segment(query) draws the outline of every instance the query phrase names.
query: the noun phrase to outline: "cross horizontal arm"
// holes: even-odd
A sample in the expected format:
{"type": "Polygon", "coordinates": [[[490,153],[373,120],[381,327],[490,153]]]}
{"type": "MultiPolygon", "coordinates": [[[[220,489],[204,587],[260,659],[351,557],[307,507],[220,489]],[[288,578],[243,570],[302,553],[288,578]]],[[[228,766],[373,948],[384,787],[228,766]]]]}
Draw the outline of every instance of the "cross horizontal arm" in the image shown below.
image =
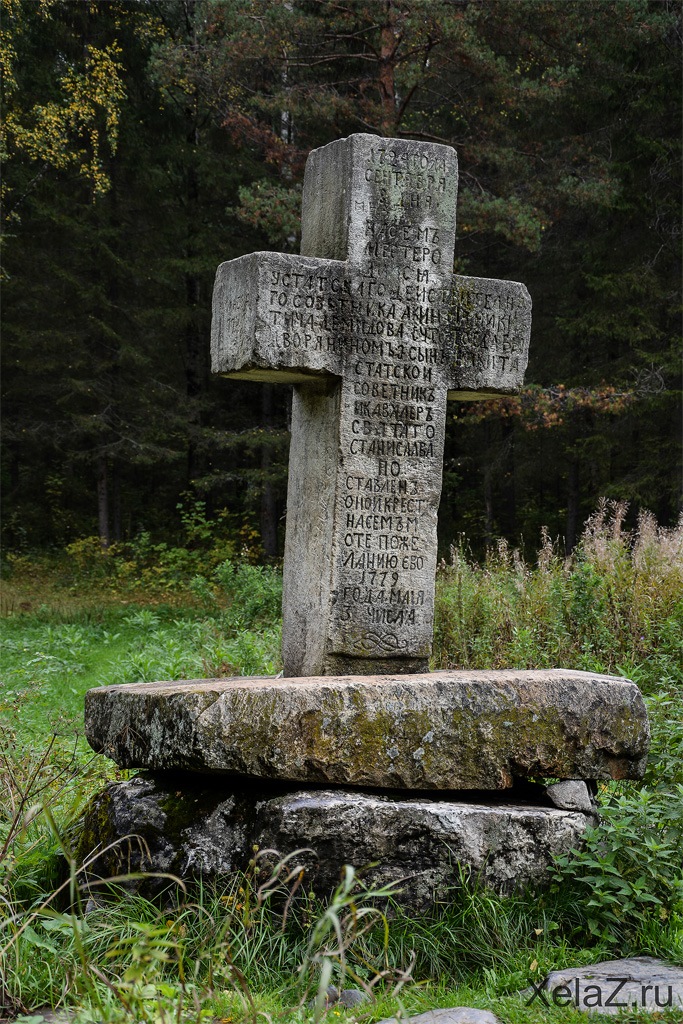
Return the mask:
{"type": "Polygon", "coordinates": [[[310,382],[316,375],[341,374],[341,348],[334,316],[335,307],[343,305],[345,265],[338,261],[269,252],[257,252],[220,264],[217,273],[213,301],[212,342],[212,371],[229,377],[287,383],[310,382]]]}
{"type": "Polygon", "coordinates": [[[453,276],[451,283],[450,301],[440,314],[446,322],[446,330],[442,332],[444,357],[447,365],[446,382],[449,399],[471,399],[514,393],[522,386],[527,363],[531,326],[532,303],[527,289],[522,283],[493,279],[453,276]]]}

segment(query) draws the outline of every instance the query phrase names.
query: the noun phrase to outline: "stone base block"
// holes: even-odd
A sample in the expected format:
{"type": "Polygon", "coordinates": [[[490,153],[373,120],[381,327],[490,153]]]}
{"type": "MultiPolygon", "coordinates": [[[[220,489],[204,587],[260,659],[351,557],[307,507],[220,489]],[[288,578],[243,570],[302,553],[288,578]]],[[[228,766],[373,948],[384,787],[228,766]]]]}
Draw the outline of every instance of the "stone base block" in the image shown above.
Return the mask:
{"type": "Polygon", "coordinates": [[[86,734],[91,746],[123,767],[153,770],[185,770],[295,783],[419,791],[502,790],[512,786],[515,778],[598,779],[642,777],[650,738],[647,715],[639,689],[630,681],[592,673],[557,669],[545,671],[448,671],[406,676],[366,676],[226,679],[122,685],[90,690],[86,697],[86,734]]]}
{"type": "MultiPolygon", "coordinates": [[[[169,872],[185,879],[193,877],[216,878],[247,866],[256,845],[261,851],[274,850],[281,856],[308,849],[299,859],[306,872],[305,887],[326,898],[339,882],[343,865],[352,864],[371,887],[400,881],[398,902],[411,909],[421,909],[448,898],[448,891],[459,884],[461,869],[502,894],[527,885],[543,887],[552,855],[567,852],[579,844],[588,819],[580,812],[513,802],[484,803],[370,794],[345,790],[240,789],[203,780],[147,776],[111,785],[93,799],[86,815],[79,851],[81,859],[117,840],[122,840],[98,859],[92,870],[102,877],[129,871],[169,872]]],[[[149,879],[144,888],[154,891],[169,885],[167,880],[149,879]]],[[[278,857],[269,853],[263,860],[264,870],[278,862],[278,857]]]]}

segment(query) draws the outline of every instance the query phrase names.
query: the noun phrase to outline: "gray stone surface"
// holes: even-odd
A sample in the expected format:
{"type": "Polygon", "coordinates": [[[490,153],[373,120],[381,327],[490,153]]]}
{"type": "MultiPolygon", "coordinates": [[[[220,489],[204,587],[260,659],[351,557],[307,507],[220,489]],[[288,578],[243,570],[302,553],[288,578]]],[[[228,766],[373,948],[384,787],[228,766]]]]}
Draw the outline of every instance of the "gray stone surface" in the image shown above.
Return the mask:
{"type": "MultiPolygon", "coordinates": [[[[378,886],[400,881],[398,902],[411,909],[426,909],[460,883],[459,867],[480,878],[483,883],[503,893],[527,884],[542,887],[552,855],[565,853],[579,844],[587,822],[583,814],[527,805],[470,803],[447,800],[407,799],[340,790],[296,790],[283,793],[272,787],[240,788],[228,780],[191,780],[181,777],[144,776],[111,785],[91,801],[86,814],[77,857],[82,861],[98,850],[104,851],[89,872],[104,877],[135,871],[167,872],[183,878],[216,878],[247,866],[256,845],[262,852],[261,881],[281,857],[300,850],[300,862],[306,871],[306,886],[326,898],[335,889],[345,863],[362,870],[365,883],[378,886]]],[[[169,885],[168,880],[150,878],[144,883],[135,880],[130,885],[153,892],[169,885]]]]}
{"type": "Polygon", "coordinates": [[[596,805],[592,798],[584,781],[578,780],[565,780],[546,787],[546,792],[554,806],[564,809],[581,811],[586,814],[594,814],[596,810],[596,805]]]}
{"type": "MultiPolygon", "coordinates": [[[[585,1011],[614,1015],[632,1008],[656,1012],[668,1007],[674,1011],[679,1010],[683,1021],[683,967],[677,967],[652,957],[636,957],[619,960],[605,961],[587,967],[570,968],[550,973],[544,986],[548,993],[547,999],[550,1005],[571,1005],[585,1011]]],[[[541,1005],[538,997],[534,1005],[541,1005]]]]}
{"type": "MultiPolygon", "coordinates": [[[[91,873],[103,877],[114,877],[141,871],[167,873],[183,878],[198,876],[216,877],[244,867],[250,855],[251,838],[255,824],[255,797],[226,788],[223,792],[197,779],[179,778],[167,775],[163,780],[149,776],[139,776],[127,781],[109,784],[91,800],[85,814],[77,851],[80,862],[103,850],[91,867],[91,873]]],[[[148,879],[145,888],[149,891],[168,887],[168,879],[148,879]]]]}
{"type": "Polygon", "coordinates": [[[466,1007],[455,1007],[451,1008],[443,1008],[432,1010],[410,1017],[392,1017],[383,1019],[377,1024],[394,1024],[398,1021],[402,1024],[501,1024],[500,1019],[490,1011],[466,1007]]]}
{"type": "MultiPolygon", "coordinates": [[[[77,1018],[77,1014],[76,1010],[53,1010],[48,1007],[43,1007],[14,1018],[15,1024],[72,1024],[77,1018]]],[[[100,1024],[104,1024],[103,1020],[100,1024]]]]}
{"type": "MultiPolygon", "coordinates": [[[[329,985],[326,991],[325,1007],[338,1005],[347,1008],[353,1008],[364,1004],[370,1002],[370,995],[365,991],[355,988],[344,989],[340,991],[335,985],[329,985]]],[[[316,1002],[316,998],[309,1002],[309,1009],[314,1009],[316,1002]]]]}
{"type": "Polygon", "coordinates": [[[516,391],[522,383],[530,334],[531,304],[526,287],[517,283],[452,275],[458,174],[456,153],[451,147],[360,134],[311,152],[306,169],[302,210],[302,256],[260,252],[224,263],[218,268],[213,302],[212,357],[214,371],[231,377],[294,383],[283,597],[283,652],[286,676],[424,672],[432,645],[437,510],[440,498],[447,397],[472,398],[516,391]]]}
{"type": "Polygon", "coordinates": [[[350,989],[344,989],[339,995],[338,1004],[346,1008],[352,1008],[360,1006],[369,1002],[370,998],[368,993],[360,989],[352,988],[350,989]]]}
{"type": "Polygon", "coordinates": [[[336,790],[295,792],[260,804],[255,842],[263,849],[271,847],[285,854],[301,848],[305,841],[317,854],[309,863],[314,874],[314,884],[323,892],[330,892],[338,883],[343,864],[365,869],[362,879],[373,887],[401,881],[399,902],[419,910],[447,897],[448,891],[459,884],[459,867],[500,893],[508,893],[527,884],[540,888],[545,882],[552,855],[566,853],[579,845],[587,823],[584,815],[557,809],[509,805],[464,803],[451,800],[405,799],[336,790]]]}
{"type": "Polygon", "coordinates": [[[86,696],[86,735],[92,747],[125,767],[156,770],[178,769],[298,782],[416,790],[506,789],[516,777],[550,776],[557,778],[639,778],[644,770],[649,739],[647,716],[639,690],[627,680],[585,672],[557,670],[541,671],[508,670],[504,671],[446,671],[406,677],[330,677],[303,679],[250,678],[139,684],[93,689],[86,696]]]}

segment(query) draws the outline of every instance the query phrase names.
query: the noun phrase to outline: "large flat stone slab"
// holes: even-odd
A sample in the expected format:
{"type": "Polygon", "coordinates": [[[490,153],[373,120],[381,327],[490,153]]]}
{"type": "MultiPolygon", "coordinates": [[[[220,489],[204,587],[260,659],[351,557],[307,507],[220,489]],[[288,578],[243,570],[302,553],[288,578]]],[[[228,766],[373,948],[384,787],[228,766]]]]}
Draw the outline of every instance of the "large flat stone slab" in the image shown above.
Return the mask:
{"type": "MultiPolygon", "coordinates": [[[[435,799],[407,799],[346,790],[283,790],[273,784],[241,785],[234,780],[147,775],[111,785],[95,797],[87,811],[78,855],[82,861],[98,849],[105,851],[92,870],[105,877],[131,871],[168,872],[183,878],[219,878],[246,867],[257,846],[263,853],[260,878],[263,882],[281,857],[299,852],[297,861],[305,870],[305,887],[326,899],[338,884],[343,865],[350,864],[363,873],[364,882],[374,887],[400,882],[398,903],[415,910],[447,898],[450,890],[461,884],[460,870],[499,892],[509,892],[518,886],[543,886],[553,854],[566,853],[579,845],[588,820],[582,813],[509,802],[491,804],[435,799]]],[[[144,884],[149,889],[167,887],[168,879],[149,878],[144,884]]]]}
{"type": "Polygon", "coordinates": [[[518,888],[543,886],[553,855],[568,853],[579,845],[588,820],[582,813],[528,805],[468,803],[451,800],[405,799],[338,790],[303,791],[272,799],[260,807],[255,842],[262,849],[273,847],[284,855],[301,848],[305,839],[317,857],[309,864],[319,890],[329,892],[339,883],[340,869],[345,863],[364,869],[363,880],[374,888],[398,881],[403,892],[400,902],[419,909],[447,898],[449,890],[460,885],[460,869],[500,893],[509,893],[518,888]]]}
{"type": "Polygon", "coordinates": [[[126,768],[224,773],[252,778],[401,790],[499,790],[511,787],[514,778],[543,777],[597,779],[641,778],[649,742],[647,714],[638,688],[630,681],[591,673],[556,669],[547,671],[448,671],[409,676],[221,679],[137,684],[94,689],[86,695],[86,735],[92,747],[126,768]]]}

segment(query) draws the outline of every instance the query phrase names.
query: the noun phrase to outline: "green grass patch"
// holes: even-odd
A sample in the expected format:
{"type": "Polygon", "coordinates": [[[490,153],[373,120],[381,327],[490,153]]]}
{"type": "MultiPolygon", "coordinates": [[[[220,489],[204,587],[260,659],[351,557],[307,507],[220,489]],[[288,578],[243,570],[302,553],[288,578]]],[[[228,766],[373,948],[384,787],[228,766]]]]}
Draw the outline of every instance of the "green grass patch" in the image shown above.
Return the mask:
{"type": "Polygon", "coordinates": [[[625,674],[640,685],[648,705],[654,737],[645,780],[601,787],[601,826],[588,831],[583,849],[557,863],[554,883],[545,893],[502,897],[466,885],[428,919],[409,920],[396,910],[382,918],[361,880],[351,877],[326,907],[299,891],[291,901],[269,897],[254,875],[236,875],[221,888],[197,888],[158,904],[127,894],[86,907],[79,888],[83,868],[72,857],[79,815],[92,792],[124,773],[90,752],[82,736],[83,695],[91,686],[190,677],[272,674],[279,672],[281,578],[277,569],[252,564],[248,558],[220,558],[207,525],[195,553],[155,546],[145,537],[132,548],[106,552],[88,541],[73,547],[68,557],[10,558],[4,580],[0,709],[0,967],[6,1014],[62,1003],[77,1008],[81,1021],[182,1022],[209,1020],[313,1021],[317,989],[330,981],[368,989],[374,1000],[360,1010],[329,1009],[327,1020],[372,1022],[399,1009],[415,1013],[437,1006],[468,1005],[491,1009],[509,1024],[586,1020],[573,1009],[526,1004],[519,992],[548,971],[626,955],[655,955],[683,965],[683,528],[664,532],[646,515],[632,536],[623,530],[623,507],[612,504],[598,510],[572,559],[563,558],[546,538],[531,562],[500,543],[479,566],[461,545],[439,570],[433,667],[566,667],[625,674]]]}

